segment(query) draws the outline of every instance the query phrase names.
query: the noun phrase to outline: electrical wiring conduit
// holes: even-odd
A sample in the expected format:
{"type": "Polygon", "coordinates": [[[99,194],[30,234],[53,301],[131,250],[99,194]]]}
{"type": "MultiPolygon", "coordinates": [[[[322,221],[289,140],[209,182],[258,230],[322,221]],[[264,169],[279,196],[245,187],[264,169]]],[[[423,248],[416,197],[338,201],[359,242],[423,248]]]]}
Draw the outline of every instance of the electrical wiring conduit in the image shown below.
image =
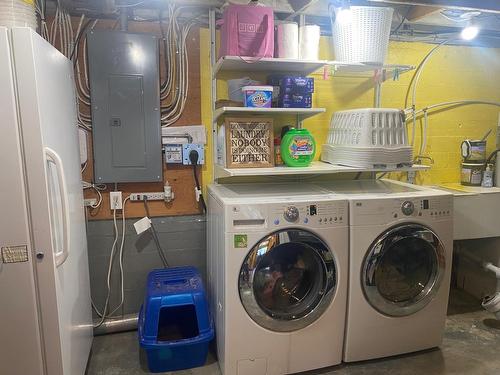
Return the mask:
{"type": "Polygon", "coordinates": [[[495,276],[497,280],[497,290],[495,294],[485,297],[482,302],[482,307],[495,315],[497,319],[500,319],[500,267],[496,266],[490,262],[486,262],[474,255],[469,252],[461,249],[460,254],[482,267],[486,271],[492,272],[495,276]]]}
{"type": "MultiPolygon", "coordinates": [[[[138,325],[138,314],[128,314],[118,319],[112,319],[104,321],[100,326],[94,328],[93,332],[95,336],[99,335],[103,335],[113,333],[123,332],[136,330],[138,325]]],[[[98,321],[94,323],[98,324],[98,321]]]]}
{"type": "Polygon", "coordinates": [[[444,110],[448,110],[453,109],[459,106],[480,104],[485,105],[500,106],[500,102],[470,99],[446,102],[431,105],[419,110],[416,109],[417,88],[420,80],[423,69],[430,58],[438,49],[444,45],[457,39],[453,37],[442,42],[433,47],[425,56],[418,66],[409,85],[407,95],[407,100],[411,88],[412,94],[411,107],[404,109],[406,116],[411,115],[412,127],[412,131],[411,146],[414,146],[416,137],[416,121],[419,116],[423,115],[422,138],[418,154],[416,159],[421,158],[424,154],[427,144],[427,140],[428,118],[429,112],[435,109],[444,107],[444,110]]]}

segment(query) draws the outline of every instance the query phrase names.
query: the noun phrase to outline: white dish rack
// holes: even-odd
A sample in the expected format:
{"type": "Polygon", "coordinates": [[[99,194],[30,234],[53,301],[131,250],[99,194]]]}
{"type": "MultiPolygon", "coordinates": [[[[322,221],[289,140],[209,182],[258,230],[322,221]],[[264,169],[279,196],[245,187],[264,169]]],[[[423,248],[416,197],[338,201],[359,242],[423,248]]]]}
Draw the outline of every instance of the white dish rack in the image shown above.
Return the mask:
{"type": "Polygon", "coordinates": [[[403,111],[396,109],[367,108],[336,112],[332,117],[328,134],[327,143],[322,146],[321,160],[329,163],[354,167],[383,168],[391,169],[411,166],[413,157],[412,147],[408,145],[408,140],[403,111]]]}

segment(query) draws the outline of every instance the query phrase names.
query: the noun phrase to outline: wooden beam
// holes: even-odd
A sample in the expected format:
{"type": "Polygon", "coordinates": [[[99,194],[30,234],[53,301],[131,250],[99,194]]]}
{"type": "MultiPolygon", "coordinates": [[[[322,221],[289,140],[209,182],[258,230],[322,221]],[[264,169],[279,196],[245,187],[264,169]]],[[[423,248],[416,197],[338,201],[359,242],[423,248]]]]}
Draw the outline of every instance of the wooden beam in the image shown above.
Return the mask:
{"type": "Polygon", "coordinates": [[[406,17],[407,20],[411,22],[417,21],[425,17],[426,16],[436,13],[442,10],[444,8],[429,6],[412,6],[407,16],[406,17]]]}
{"type": "Polygon", "coordinates": [[[370,0],[368,1],[390,4],[417,5],[423,6],[440,7],[448,9],[476,10],[485,12],[496,13],[500,13],[500,1],[496,0],[424,0],[370,0]]]}

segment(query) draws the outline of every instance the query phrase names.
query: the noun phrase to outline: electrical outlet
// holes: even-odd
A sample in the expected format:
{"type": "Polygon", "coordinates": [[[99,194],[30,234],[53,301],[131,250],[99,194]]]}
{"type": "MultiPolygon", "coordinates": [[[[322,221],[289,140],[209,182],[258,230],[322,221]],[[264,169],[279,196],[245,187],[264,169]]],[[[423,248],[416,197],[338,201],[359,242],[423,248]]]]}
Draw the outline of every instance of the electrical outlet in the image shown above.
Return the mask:
{"type": "Polygon", "coordinates": [[[110,208],[113,210],[118,210],[122,209],[122,192],[120,191],[114,191],[110,192],[110,208]]]}
{"type": "Polygon", "coordinates": [[[165,196],[164,192],[145,192],[143,193],[131,193],[130,196],[130,200],[133,201],[144,201],[146,197],[148,201],[159,201],[159,200],[163,201],[165,197],[165,196]]]}
{"type": "Polygon", "coordinates": [[[198,159],[198,163],[196,164],[200,165],[204,164],[204,148],[202,144],[192,143],[186,143],[188,144],[183,144],[183,164],[186,165],[191,165],[191,162],[189,158],[189,154],[191,150],[195,150],[197,151],[199,156],[198,159]]]}
{"type": "Polygon", "coordinates": [[[170,164],[182,164],[183,161],[182,152],[183,149],[182,144],[169,144],[164,146],[165,154],[165,163],[170,164]]]}
{"type": "Polygon", "coordinates": [[[84,205],[85,207],[94,206],[97,204],[97,199],[93,198],[89,198],[91,199],[84,199],[84,205]]]}

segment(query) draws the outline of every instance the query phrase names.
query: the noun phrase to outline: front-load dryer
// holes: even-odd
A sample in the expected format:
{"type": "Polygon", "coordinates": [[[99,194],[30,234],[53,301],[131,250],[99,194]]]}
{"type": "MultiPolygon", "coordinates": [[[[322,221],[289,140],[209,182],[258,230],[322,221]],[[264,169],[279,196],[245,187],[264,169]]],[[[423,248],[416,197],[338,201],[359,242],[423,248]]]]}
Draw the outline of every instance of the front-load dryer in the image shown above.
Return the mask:
{"type": "Polygon", "coordinates": [[[386,180],[366,180],[321,184],[332,192],[345,194],[350,203],[350,274],[344,356],[346,362],[366,360],[422,350],[440,345],[445,324],[452,262],[453,214],[453,204],[452,195],[439,191],[386,180]]]}
{"type": "Polygon", "coordinates": [[[346,200],[327,194],[321,189],[311,185],[277,184],[230,185],[209,185],[208,204],[208,286],[210,306],[215,322],[218,359],[223,375],[278,375],[299,372],[339,364],[342,358],[348,275],[348,204],[346,200]]]}

